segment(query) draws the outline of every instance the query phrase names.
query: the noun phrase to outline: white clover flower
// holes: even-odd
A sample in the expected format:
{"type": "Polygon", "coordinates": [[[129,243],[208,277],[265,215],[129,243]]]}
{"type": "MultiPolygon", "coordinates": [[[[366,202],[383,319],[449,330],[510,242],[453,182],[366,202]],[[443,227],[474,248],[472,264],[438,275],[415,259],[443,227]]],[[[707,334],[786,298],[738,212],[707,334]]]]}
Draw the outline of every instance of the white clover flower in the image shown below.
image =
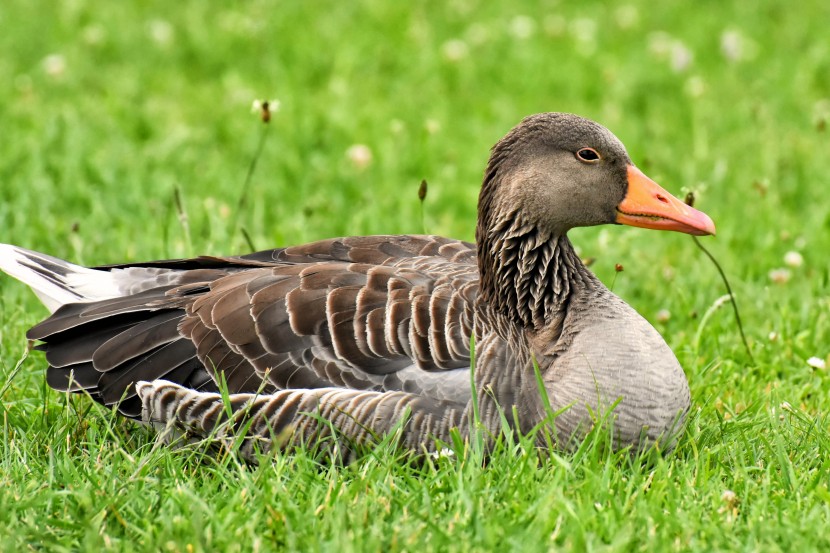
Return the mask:
{"type": "Polygon", "coordinates": [[[735,62],[741,59],[743,54],[743,47],[740,34],[737,31],[732,30],[728,31],[725,31],[721,36],[720,46],[723,56],[729,61],[735,62]]]}
{"type": "Polygon", "coordinates": [[[665,323],[669,321],[671,317],[671,314],[669,310],[665,309],[660,309],[656,314],[656,320],[661,323],[665,323]]]}
{"type": "Polygon", "coordinates": [[[826,362],[824,359],[814,356],[806,360],[808,365],[816,369],[822,370],[826,369],[826,362]]]}
{"type": "Polygon", "coordinates": [[[788,269],[782,268],[777,268],[769,271],[768,276],[773,283],[780,284],[786,284],[791,278],[791,273],[788,269]]]}
{"type": "Polygon", "coordinates": [[[789,266],[795,268],[799,267],[803,265],[803,255],[796,251],[788,251],[784,257],[784,263],[789,266]]]}
{"type": "Polygon", "coordinates": [[[721,494],[721,501],[725,504],[720,508],[718,510],[718,514],[725,515],[728,520],[733,520],[738,514],[739,499],[736,493],[727,489],[721,494]]]}
{"type": "Polygon", "coordinates": [[[174,36],[174,28],[168,21],[160,19],[153,19],[148,24],[148,28],[151,39],[157,44],[161,46],[168,46],[173,40],[174,36]]]}
{"type": "Polygon", "coordinates": [[[511,21],[509,25],[510,33],[516,38],[522,40],[530,38],[535,33],[536,27],[536,22],[530,17],[523,15],[516,15],[511,21]]]}
{"type": "MultiPolygon", "coordinates": [[[[668,61],[672,70],[678,73],[685,71],[690,67],[694,58],[694,54],[690,48],[686,46],[683,42],[662,31],[658,31],[650,34],[648,38],[650,51],[656,58],[668,61]]],[[[689,95],[693,95],[694,90],[691,90],[689,95]]]]}
{"type": "Polygon", "coordinates": [[[743,60],[754,58],[757,53],[757,44],[751,39],[747,37],[737,30],[727,30],[722,33],[720,44],[721,52],[725,59],[731,62],[737,62],[743,60]]]}
{"type": "Polygon", "coordinates": [[[757,54],[758,47],[756,43],[738,30],[731,29],[724,31],[721,35],[720,46],[721,52],[725,59],[730,62],[737,62],[754,58],[757,54]]]}
{"type": "Polygon", "coordinates": [[[51,54],[42,59],[42,66],[47,75],[54,77],[58,77],[64,74],[67,68],[65,57],[60,54],[51,54]]]}
{"type": "Polygon", "coordinates": [[[679,73],[685,71],[691,64],[694,57],[693,52],[680,41],[675,41],[671,49],[671,56],[670,61],[671,67],[674,71],[679,73]]]}
{"type": "Polygon", "coordinates": [[[460,61],[468,56],[469,50],[467,43],[460,39],[453,39],[446,42],[442,45],[442,54],[447,61],[454,62],[460,61]]]}
{"type": "Polygon", "coordinates": [[[434,459],[443,458],[450,458],[455,456],[455,452],[447,447],[443,447],[438,451],[434,451],[429,454],[430,457],[434,459]]]}
{"type": "Polygon", "coordinates": [[[361,170],[367,168],[371,163],[373,158],[371,149],[367,145],[361,144],[354,144],[347,149],[346,156],[350,161],[354,167],[361,170]]]}

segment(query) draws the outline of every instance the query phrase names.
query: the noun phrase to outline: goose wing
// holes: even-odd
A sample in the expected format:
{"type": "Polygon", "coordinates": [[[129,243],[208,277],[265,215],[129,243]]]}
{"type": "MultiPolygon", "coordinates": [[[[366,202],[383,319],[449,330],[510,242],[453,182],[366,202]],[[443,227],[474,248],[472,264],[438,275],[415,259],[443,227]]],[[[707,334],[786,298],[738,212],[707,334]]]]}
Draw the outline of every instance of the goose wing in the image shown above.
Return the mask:
{"type": "Polygon", "coordinates": [[[217,391],[216,381],[223,379],[231,393],[332,387],[383,392],[402,391],[460,403],[469,400],[469,345],[478,280],[474,245],[431,236],[376,236],[334,239],[237,257],[209,257],[106,267],[124,295],[100,301],[67,304],[29,332],[29,338],[43,341],[50,367],[48,377],[51,386],[65,390],[86,390],[105,404],[118,404],[123,412],[137,417],[141,407],[135,395],[134,382],[162,378],[199,391],[217,391]]]}

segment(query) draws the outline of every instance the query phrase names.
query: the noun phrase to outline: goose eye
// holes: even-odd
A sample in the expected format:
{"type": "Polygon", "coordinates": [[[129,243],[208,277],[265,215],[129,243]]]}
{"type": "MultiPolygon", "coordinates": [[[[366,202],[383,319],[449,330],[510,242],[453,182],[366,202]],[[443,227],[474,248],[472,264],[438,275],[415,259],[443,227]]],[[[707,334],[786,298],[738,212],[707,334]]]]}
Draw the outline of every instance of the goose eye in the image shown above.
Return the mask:
{"type": "Polygon", "coordinates": [[[591,148],[582,148],[575,153],[576,157],[581,161],[588,163],[594,163],[599,161],[600,157],[599,153],[595,150],[591,148]]]}

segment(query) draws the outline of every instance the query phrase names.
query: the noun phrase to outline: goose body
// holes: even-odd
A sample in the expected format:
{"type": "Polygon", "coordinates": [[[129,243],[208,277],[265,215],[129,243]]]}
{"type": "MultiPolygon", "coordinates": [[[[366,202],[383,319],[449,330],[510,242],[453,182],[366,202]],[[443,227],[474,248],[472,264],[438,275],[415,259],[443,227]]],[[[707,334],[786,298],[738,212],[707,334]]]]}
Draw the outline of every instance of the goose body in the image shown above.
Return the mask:
{"type": "Polygon", "coordinates": [[[131,417],[205,437],[216,431],[227,410],[219,391],[226,387],[237,422],[250,424],[242,454],[305,443],[335,443],[344,453],[398,428],[402,447],[431,452],[455,430],[467,436],[474,411],[494,434],[503,430],[503,416],[517,430],[528,431],[548,417],[547,402],[560,414],[554,419],[558,446],[567,447],[592,426],[592,413],[612,410],[614,446],[642,448],[659,441],[671,448],[690,404],[688,382],[673,353],[656,330],[585,268],[565,234],[571,227],[615,223],[698,234],[714,234],[712,219],[675,199],[634,167],[621,143],[603,126],[570,114],[548,113],[527,117],[493,148],[481,191],[475,244],[435,236],[375,236],[339,238],[234,257],[203,257],[89,269],[14,246],[0,245],[0,268],[29,285],[54,313],[27,333],[46,352],[48,384],[56,389],[83,392],[131,417]],[[471,379],[471,342],[475,343],[475,368],[471,379]],[[534,362],[545,386],[540,390],[534,362]]]}

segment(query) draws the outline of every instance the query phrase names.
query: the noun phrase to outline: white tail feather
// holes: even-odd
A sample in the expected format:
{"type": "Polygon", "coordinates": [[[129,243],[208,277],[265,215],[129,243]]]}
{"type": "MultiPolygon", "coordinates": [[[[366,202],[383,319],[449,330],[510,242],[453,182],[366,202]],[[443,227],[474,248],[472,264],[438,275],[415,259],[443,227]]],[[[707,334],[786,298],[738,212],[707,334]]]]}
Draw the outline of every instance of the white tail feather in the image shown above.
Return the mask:
{"type": "Polygon", "coordinates": [[[61,306],[70,303],[97,301],[122,295],[115,282],[114,275],[108,271],[85,268],[47,255],[6,244],[0,244],[0,269],[30,287],[46,307],[53,313],[61,306]]]}

